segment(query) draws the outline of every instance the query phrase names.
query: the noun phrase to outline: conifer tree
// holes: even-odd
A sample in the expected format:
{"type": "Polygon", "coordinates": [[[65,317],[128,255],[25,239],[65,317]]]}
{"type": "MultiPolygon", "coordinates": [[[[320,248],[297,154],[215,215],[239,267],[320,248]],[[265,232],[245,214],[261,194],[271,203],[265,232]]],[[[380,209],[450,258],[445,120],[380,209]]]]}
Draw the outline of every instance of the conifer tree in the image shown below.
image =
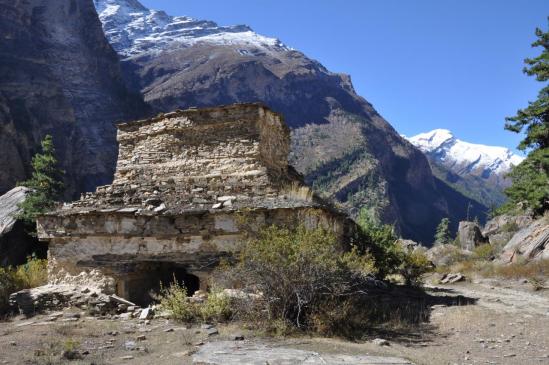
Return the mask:
{"type": "Polygon", "coordinates": [[[41,143],[42,152],[34,155],[32,159],[32,167],[33,171],[30,179],[19,183],[19,185],[27,187],[30,191],[24,202],[20,204],[21,212],[18,217],[30,226],[34,232],[34,224],[37,216],[53,208],[56,201],[60,198],[64,186],[62,180],[64,172],[58,168],[58,162],[55,156],[55,149],[51,135],[47,135],[41,143]]]}
{"type": "Polygon", "coordinates": [[[443,218],[437,227],[435,235],[435,244],[437,245],[448,244],[452,242],[452,240],[449,228],[449,219],[447,218],[443,218]]]}
{"type": "Polygon", "coordinates": [[[509,199],[499,212],[503,212],[511,210],[520,204],[524,208],[529,208],[536,214],[543,214],[549,207],[549,86],[547,82],[549,78],[549,32],[545,32],[538,28],[536,32],[537,39],[531,47],[541,47],[542,51],[540,55],[534,58],[527,58],[525,62],[526,66],[523,70],[528,76],[534,76],[536,80],[545,84],[538,94],[537,100],[530,102],[527,107],[518,111],[516,116],[507,118],[506,129],[516,133],[525,132],[525,138],[520,142],[518,149],[529,152],[527,158],[520,164],[512,169],[509,175],[512,180],[512,185],[505,192],[509,199]]]}

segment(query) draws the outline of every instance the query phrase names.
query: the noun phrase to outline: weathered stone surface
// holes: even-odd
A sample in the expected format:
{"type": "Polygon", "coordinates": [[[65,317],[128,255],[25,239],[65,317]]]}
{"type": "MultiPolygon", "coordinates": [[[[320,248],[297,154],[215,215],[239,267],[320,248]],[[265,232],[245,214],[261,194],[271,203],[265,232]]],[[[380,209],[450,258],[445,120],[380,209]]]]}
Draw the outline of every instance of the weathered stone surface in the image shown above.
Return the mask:
{"type": "Polygon", "coordinates": [[[19,205],[24,201],[29,189],[25,187],[16,187],[0,197],[0,267],[20,265],[26,261],[27,256],[35,253],[40,257],[45,257],[46,253],[46,247],[39,244],[38,240],[28,234],[23,223],[16,220],[16,216],[20,211],[19,205]]]}
{"type": "Polygon", "coordinates": [[[482,231],[483,236],[488,237],[501,232],[506,231],[514,233],[519,230],[526,227],[531,224],[533,220],[530,215],[520,215],[516,216],[508,215],[498,215],[486,223],[482,231]]]}
{"type": "Polygon", "coordinates": [[[106,40],[91,0],[28,0],[24,1],[0,0],[0,33],[2,37],[0,44],[0,172],[0,193],[4,193],[29,176],[31,156],[38,150],[40,141],[46,133],[52,135],[62,167],[66,172],[67,190],[69,194],[81,191],[88,191],[111,180],[116,160],[116,130],[113,123],[119,120],[127,120],[143,116],[145,107],[140,97],[127,91],[122,80],[117,56],[106,40]]]}
{"type": "Polygon", "coordinates": [[[465,276],[460,273],[450,273],[446,274],[441,278],[440,283],[445,284],[450,284],[458,282],[465,280],[465,276]]]}
{"type": "Polygon", "coordinates": [[[483,236],[481,232],[480,228],[476,222],[472,222],[463,221],[459,223],[458,234],[458,238],[460,245],[462,249],[472,251],[476,247],[487,241],[483,236]]]}
{"type": "Polygon", "coordinates": [[[208,274],[222,258],[229,257],[238,250],[241,242],[264,226],[274,224],[292,227],[301,224],[310,228],[321,226],[333,230],[341,243],[353,226],[346,216],[332,209],[315,196],[288,165],[289,131],[279,115],[258,104],[238,105],[199,110],[195,109],[164,114],[152,119],[118,125],[119,158],[113,184],[104,186],[55,212],[38,218],[38,237],[50,242],[49,279],[51,283],[78,283],[82,285],[100,285],[103,292],[114,293],[142,305],[149,289],[156,288],[161,280],[171,280],[175,270],[193,276],[191,285],[204,284],[208,274]]]}
{"type": "Polygon", "coordinates": [[[240,341],[221,341],[217,342],[207,342],[192,358],[193,364],[210,365],[252,365],[275,364],[312,364],[351,365],[414,365],[409,361],[401,358],[378,356],[356,356],[340,354],[321,354],[316,352],[294,349],[288,347],[272,346],[256,342],[240,341]]]}
{"type": "Polygon", "coordinates": [[[457,260],[464,258],[472,254],[470,251],[463,250],[456,246],[451,244],[445,244],[443,245],[437,245],[429,249],[426,253],[427,258],[437,267],[446,266],[450,265],[457,260]]]}
{"type": "Polygon", "coordinates": [[[522,258],[527,260],[540,259],[549,259],[549,216],[545,216],[535,221],[518,231],[505,246],[501,255],[501,261],[506,262],[512,262],[522,258]]]}

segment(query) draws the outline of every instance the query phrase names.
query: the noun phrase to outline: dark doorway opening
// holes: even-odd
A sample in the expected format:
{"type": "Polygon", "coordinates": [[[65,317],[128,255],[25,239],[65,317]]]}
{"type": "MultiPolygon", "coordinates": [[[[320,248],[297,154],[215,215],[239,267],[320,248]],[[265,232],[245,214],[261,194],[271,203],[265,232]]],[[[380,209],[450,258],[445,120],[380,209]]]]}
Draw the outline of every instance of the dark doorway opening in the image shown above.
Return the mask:
{"type": "Polygon", "coordinates": [[[154,302],[154,296],[160,292],[161,287],[169,287],[174,281],[186,287],[187,295],[192,296],[200,287],[200,281],[198,277],[192,274],[188,273],[185,267],[173,263],[159,262],[146,262],[138,265],[134,273],[130,274],[125,282],[124,295],[129,300],[141,306],[146,306],[154,302]]]}

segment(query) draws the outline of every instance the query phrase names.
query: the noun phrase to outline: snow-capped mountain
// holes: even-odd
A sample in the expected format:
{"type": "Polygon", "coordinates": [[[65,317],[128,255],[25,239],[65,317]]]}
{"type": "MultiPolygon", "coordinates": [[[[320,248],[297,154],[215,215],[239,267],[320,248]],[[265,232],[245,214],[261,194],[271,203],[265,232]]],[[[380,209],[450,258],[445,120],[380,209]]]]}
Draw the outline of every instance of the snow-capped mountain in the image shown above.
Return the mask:
{"type": "Polygon", "coordinates": [[[333,201],[355,217],[361,208],[367,208],[384,222],[394,224],[403,236],[427,243],[431,241],[437,224],[445,216],[457,223],[466,216],[466,208],[472,200],[444,185],[439,191],[439,179],[435,179],[424,155],[401,137],[354,88],[349,75],[331,72],[320,63],[270,37],[259,35],[246,26],[218,26],[215,22],[193,19],[186,16],[171,16],[161,11],[149,10],[136,0],[93,0],[106,36],[120,57],[124,79],[131,90],[140,94],[156,113],[191,107],[207,107],[233,103],[262,102],[283,115],[293,134],[291,163],[321,195],[333,201]]]}
{"type": "Polygon", "coordinates": [[[162,11],[148,9],[136,0],[93,0],[107,37],[113,47],[122,57],[126,58],[147,53],[158,53],[177,43],[178,47],[190,46],[199,42],[227,45],[244,45],[253,46],[267,50],[288,50],[288,48],[277,39],[259,35],[246,25],[218,26],[214,21],[198,20],[185,16],[171,16],[162,11]]]}
{"type": "Polygon", "coordinates": [[[514,153],[509,148],[469,143],[456,138],[448,129],[436,129],[435,130],[408,138],[408,140],[422,151],[429,160],[434,174],[460,192],[475,199],[488,207],[501,204],[506,200],[503,191],[510,183],[505,176],[512,166],[517,165],[522,162],[524,158],[514,153]]]}
{"type": "Polygon", "coordinates": [[[477,171],[482,171],[482,176],[487,177],[491,174],[496,174],[500,175],[508,172],[513,165],[518,165],[524,158],[514,153],[509,148],[470,143],[455,138],[451,131],[444,129],[435,129],[435,130],[408,138],[408,140],[423,152],[439,161],[459,174],[470,173],[477,171]]]}

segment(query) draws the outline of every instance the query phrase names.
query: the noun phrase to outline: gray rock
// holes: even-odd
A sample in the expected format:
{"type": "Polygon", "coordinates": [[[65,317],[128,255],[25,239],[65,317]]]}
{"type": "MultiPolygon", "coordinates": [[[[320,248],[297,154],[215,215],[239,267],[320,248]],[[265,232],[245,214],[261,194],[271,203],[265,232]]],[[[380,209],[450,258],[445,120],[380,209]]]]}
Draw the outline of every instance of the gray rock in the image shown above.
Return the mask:
{"type": "Polygon", "coordinates": [[[516,233],[512,238],[505,246],[499,260],[505,262],[511,262],[516,260],[521,257],[527,260],[542,259],[549,259],[549,216],[545,216],[533,222],[516,233]]]}
{"type": "Polygon", "coordinates": [[[322,354],[315,352],[277,346],[271,346],[260,343],[246,342],[221,341],[217,342],[209,342],[202,346],[197,353],[193,355],[192,360],[194,364],[225,365],[248,365],[271,364],[295,364],[322,365],[326,364],[335,365],[414,365],[409,361],[401,358],[377,356],[355,356],[340,354],[322,354]]]}
{"type": "Polygon", "coordinates": [[[390,346],[390,345],[389,341],[379,338],[377,338],[371,341],[373,345],[374,344],[380,346],[390,346]]]}
{"type": "Polygon", "coordinates": [[[16,216],[21,210],[18,205],[25,201],[29,189],[25,187],[16,187],[0,197],[0,267],[13,266],[19,265],[25,263],[28,256],[35,252],[40,257],[45,257],[47,248],[47,245],[39,243],[37,239],[29,235],[24,224],[20,221],[16,220],[16,216]]]}
{"type": "Polygon", "coordinates": [[[482,234],[480,228],[477,223],[471,222],[463,221],[459,223],[458,234],[458,238],[461,248],[465,250],[472,251],[476,247],[482,244],[488,242],[482,234]]]}
{"type": "Polygon", "coordinates": [[[465,276],[460,273],[448,273],[450,274],[445,274],[440,281],[443,284],[450,284],[458,282],[465,280],[465,276]]]}
{"type": "Polygon", "coordinates": [[[124,345],[124,348],[127,350],[131,351],[136,349],[137,347],[136,342],[134,341],[126,341],[124,345]]]}
{"type": "Polygon", "coordinates": [[[154,310],[153,312],[152,308],[149,307],[144,309],[143,309],[140,314],[139,317],[140,320],[147,320],[153,318],[154,314],[154,310]]]}

